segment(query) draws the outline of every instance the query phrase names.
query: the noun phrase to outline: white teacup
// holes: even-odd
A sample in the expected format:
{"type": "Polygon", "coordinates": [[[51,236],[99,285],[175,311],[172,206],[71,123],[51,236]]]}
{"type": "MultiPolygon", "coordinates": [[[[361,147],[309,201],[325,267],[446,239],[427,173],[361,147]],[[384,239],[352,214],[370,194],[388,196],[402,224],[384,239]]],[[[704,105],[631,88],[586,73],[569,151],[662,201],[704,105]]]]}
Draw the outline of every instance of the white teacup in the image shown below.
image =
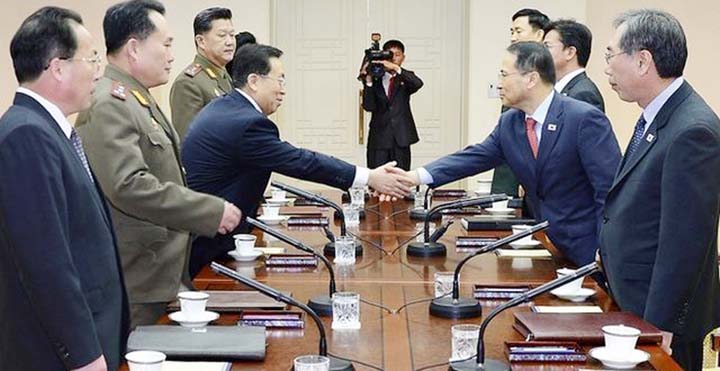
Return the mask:
{"type": "MultiPolygon", "coordinates": [[[[583,282],[585,277],[581,277],[555,289],[555,293],[566,295],[570,295],[575,293],[579,291],[582,287],[583,282]]],[[[558,278],[563,277],[567,275],[575,273],[575,270],[567,268],[556,269],[557,276],[558,278]]]]}
{"type": "Polygon", "coordinates": [[[180,302],[181,311],[187,318],[191,318],[205,312],[207,303],[209,296],[207,293],[198,291],[186,291],[178,293],[178,297],[180,302]]]}
{"type": "Polygon", "coordinates": [[[279,205],[267,204],[262,204],[263,214],[264,217],[269,218],[278,218],[279,216],[280,207],[279,205]]]}
{"type": "Polygon", "coordinates": [[[286,191],[277,189],[272,189],[271,191],[271,195],[272,195],[271,199],[276,200],[285,200],[286,198],[286,191]]]}
{"type": "Polygon", "coordinates": [[[161,371],[166,357],[165,353],[154,351],[143,350],[139,351],[128,352],[125,356],[130,371],[161,371]]]}
{"type": "Polygon", "coordinates": [[[508,207],[508,200],[505,200],[501,201],[493,202],[492,206],[493,206],[494,209],[507,209],[508,207]]]}
{"type": "Polygon", "coordinates": [[[240,254],[250,254],[254,248],[256,242],[257,236],[250,234],[237,234],[232,237],[234,237],[235,247],[236,251],[240,254]]]}
{"type": "MultiPolygon", "coordinates": [[[[512,228],[513,234],[518,234],[527,231],[527,230],[532,228],[532,226],[528,225],[513,225],[512,228]]],[[[527,244],[532,242],[532,234],[529,235],[517,241],[519,243],[523,243],[527,244]]]]}
{"type": "Polygon", "coordinates": [[[478,187],[476,191],[477,195],[487,195],[491,194],[491,190],[492,182],[491,180],[478,180],[478,187]]]}
{"type": "Polygon", "coordinates": [[[620,355],[627,354],[635,348],[638,339],[641,332],[639,329],[633,327],[621,325],[609,325],[601,327],[604,335],[605,347],[612,352],[620,355]]]}

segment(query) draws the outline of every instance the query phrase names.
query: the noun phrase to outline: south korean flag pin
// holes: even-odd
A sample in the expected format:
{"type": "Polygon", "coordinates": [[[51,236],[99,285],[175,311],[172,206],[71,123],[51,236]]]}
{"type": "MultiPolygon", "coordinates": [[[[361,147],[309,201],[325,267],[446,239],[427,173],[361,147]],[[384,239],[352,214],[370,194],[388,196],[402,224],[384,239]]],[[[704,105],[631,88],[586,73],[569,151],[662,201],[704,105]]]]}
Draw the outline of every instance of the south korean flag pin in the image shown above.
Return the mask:
{"type": "Polygon", "coordinates": [[[549,131],[553,131],[553,132],[557,130],[557,126],[554,124],[548,124],[548,129],[549,131]]]}
{"type": "Polygon", "coordinates": [[[649,143],[651,143],[654,139],[655,138],[653,134],[648,134],[646,137],[646,141],[649,143]]]}

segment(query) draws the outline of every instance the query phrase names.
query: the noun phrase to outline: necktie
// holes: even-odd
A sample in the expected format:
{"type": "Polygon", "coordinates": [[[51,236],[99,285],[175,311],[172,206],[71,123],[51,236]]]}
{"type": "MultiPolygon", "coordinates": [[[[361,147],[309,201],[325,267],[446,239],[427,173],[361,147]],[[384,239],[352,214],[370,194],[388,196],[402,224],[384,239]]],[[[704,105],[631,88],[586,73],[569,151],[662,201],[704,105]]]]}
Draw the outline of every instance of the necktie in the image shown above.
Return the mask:
{"type": "Polygon", "coordinates": [[[646,122],[642,114],[636,124],[635,128],[634,133],[628,146],[626,153],[625,158],[630,158],[631,155],[636,151],[640,144],[644,133],[646,122]]]}
{"type": "Polygon", "coordinates": [[[531,148],[534,158],[538,159],[537,158],[538,154],[538,139],[535,131],[535,127],[537,123],[537,121],[530,117],[526,117],[525,121],[527,138],[531,148]]]}
{"type": "Polygon", "coordinates": [[[94,183],[91,172],[89,166],[88,161],[83,148],[82,141],[80,137],[77,133],[75,129],[72,129],[70,137],[71,142],[89,177],[92,183],[94,183]]]}
{"type": "Polygon", "coordinates": [[[393,76],[389,79],[388,94],[388,100],[391,100],[394,93],[394,82],[395,76],[393,76]]]}

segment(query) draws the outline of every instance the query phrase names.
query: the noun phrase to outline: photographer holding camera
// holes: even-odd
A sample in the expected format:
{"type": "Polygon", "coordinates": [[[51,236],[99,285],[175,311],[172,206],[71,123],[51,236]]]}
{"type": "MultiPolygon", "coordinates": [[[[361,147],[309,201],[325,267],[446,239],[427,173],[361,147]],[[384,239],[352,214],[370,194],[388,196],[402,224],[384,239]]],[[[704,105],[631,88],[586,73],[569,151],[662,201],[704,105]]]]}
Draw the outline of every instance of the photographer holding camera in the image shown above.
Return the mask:
{"type": "Polygon", "coordinates": [[[396,161],[399,168],[409,170],[411,159],[410,145],[419,142],[417,131],[410,108],[410,96],[423,86],[423,81],[412,72],[401,67],[405,57],[403,43],[398,40],[389,40],[383,46],[382,51],[378,49],[380,34],[373,34],[373,47],[365,51],[365,60],[362,66],[359,78],[364,84],[363,95],[363,108],[367,111],[372,113],[368,138],[367,157],[367,167],[374,168],[390,161],[396,161]]]}

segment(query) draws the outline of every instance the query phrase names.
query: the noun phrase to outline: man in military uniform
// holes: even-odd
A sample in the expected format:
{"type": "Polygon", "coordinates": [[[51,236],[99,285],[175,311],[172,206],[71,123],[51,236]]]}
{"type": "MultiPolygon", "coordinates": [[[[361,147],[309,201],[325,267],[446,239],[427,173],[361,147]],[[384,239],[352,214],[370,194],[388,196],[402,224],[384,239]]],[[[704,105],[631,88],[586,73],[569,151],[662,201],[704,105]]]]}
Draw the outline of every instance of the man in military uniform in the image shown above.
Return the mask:
{"type": "Polygon", "coordinates": [[[154,324],[163,314],[167,303],[175,298],[178,290],[191,286],[187,269],[191,233],[212,236],[233,230],[240,221],[240,210],[221,198],[188,190],[179,158],[178,135],[147,89],[167,83],[173,58],[170,52],[172,38],[165,18],[163,5],[153,0],[132,0],[114,5],[105,13],[104,26],[108,63],[103,78],[97,83],[93,106],[78,117],[77,125],[90,162],[112,208],[113,223],[117,233],[119,250],[131,307],[131,326],[154,324]]]}
{"type": "Polygon", "coordinates": [[[193,26],[197,53],[192,64],[187,67],[174,81],[170,94],[170,102],[172,113],[172,121],[181,139],[185,137],[191,121],[202,108],[213,99],[229,92],[232,88],[232,81],[224,66],[233,59],[236,43],[231,10],[226,8],[214,7],[203,10],[195,17],[193,26]]]}

